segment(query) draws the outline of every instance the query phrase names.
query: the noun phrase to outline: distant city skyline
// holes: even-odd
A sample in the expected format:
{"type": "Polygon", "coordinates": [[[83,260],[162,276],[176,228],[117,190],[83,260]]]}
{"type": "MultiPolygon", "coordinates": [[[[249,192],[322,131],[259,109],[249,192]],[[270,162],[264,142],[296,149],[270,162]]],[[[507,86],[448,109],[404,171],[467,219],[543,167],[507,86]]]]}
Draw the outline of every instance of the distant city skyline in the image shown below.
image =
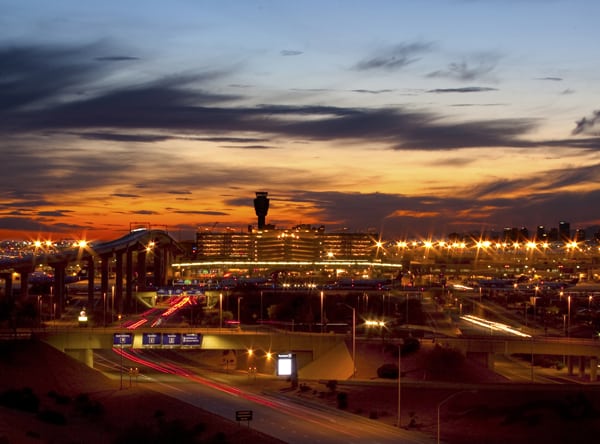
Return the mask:
{"type": "Polygon", "coordinates": [[[555,227],[561,219],[570,221],[572,230],[600,225],[599,89],[597,49],[600,3],[593,0],[460,0],[339,2],[331,0],[294,2],[263,0],[204,2],[184,1],[106,2],[0,0],[0,237],[113,239],[125,234],[136,221],[165,227],[178,238],[191,239],[198,226],[243,226],[254,221],[252,202],[255,191],[269,191],[269,223],[281,228],[304,224],[322,224],[329,230],[376,231],[388,239],[465,232],[501,231],[505,227],[555,227]]]}

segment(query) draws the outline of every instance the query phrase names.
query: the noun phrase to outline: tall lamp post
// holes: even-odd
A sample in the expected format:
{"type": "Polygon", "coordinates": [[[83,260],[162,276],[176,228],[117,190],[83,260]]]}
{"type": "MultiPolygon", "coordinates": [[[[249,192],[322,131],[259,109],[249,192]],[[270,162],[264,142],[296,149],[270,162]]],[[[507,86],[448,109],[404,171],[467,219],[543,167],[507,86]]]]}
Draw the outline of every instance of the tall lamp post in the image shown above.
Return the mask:
{"type": "Polygon", "coordinates": [[[568,295],[568,310],[567,329],[567,337],[570,337],[570,328],[571,310],[571,295],[568,295]]]}
{"type": "Polygon", "coordinates": [[[352,310],[352,362],[353,366],[352,377],[355,377],[356,373],[356,312],[355,308],[345,303],[341,303],[338,305],[342,305],[352,310]]]}
{"type": "Polygon", "coordinates": [[[223,319],[223,295],[221,292],[219,295],[219,329],[222,329],[223,319]]]}
{"type": "Polygon", "coordinates": [[[240,301],[244,298],[240,296],[237,299],[237,317],[238,325],[240,325],[240,301]]]}
{"type": "Polygon", "coordinates": [[[402,345],[400,343],[398,346],[398,370],[397,401],[397,427],[400,428],[401,426],[401,349],[402,345]]]}
{"type": "Polygon", "coordinates": [[[323,333],[324,329],[324,293],[322,290],[320,293],[320,313],[321,333],[323,333]]]}

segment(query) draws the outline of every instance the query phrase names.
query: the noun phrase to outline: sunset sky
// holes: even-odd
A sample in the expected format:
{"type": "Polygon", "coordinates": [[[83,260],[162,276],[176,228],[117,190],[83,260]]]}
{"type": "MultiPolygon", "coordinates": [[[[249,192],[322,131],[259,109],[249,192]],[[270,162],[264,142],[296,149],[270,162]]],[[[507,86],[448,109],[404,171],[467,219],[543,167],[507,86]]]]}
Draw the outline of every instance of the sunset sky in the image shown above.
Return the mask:
{"type": "Polygon", "coordinates": [[[377,230],[385,238],[440,235],[454,231],[501,230],[504,226],[555,227],[564,219],[575,229],[600,224],[600,81],[599,32],[600,3],[596,0],[536,0],[310,1],[144,0],[91,2],[78,0],[0,0],[0,237],[113,239],[127,233],[132,223],[141,222],[168,229],[177,238],[191,239],[197,227],[243,227],[257,222],[252,205],[255,191],[267,191],[271,200],[267,222],[283,228],[301,224],[325,225],[327,230],[377,230]]]}

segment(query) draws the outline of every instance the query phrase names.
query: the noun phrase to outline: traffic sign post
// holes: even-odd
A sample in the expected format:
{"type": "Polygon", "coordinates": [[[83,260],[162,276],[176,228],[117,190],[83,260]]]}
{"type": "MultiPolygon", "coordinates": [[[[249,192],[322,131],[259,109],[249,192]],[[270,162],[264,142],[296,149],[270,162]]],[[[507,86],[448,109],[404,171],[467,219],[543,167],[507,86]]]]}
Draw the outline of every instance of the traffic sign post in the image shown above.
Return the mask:
{"type": "Polygon", "coordinates": [[[253,411],[251,410],[240,410],[236,411],[236,420],[239,424],[242,421],[246,421],[248,424],[248,428],[249,426],[249,422],[252,420],[253,416],[253,411]]]}

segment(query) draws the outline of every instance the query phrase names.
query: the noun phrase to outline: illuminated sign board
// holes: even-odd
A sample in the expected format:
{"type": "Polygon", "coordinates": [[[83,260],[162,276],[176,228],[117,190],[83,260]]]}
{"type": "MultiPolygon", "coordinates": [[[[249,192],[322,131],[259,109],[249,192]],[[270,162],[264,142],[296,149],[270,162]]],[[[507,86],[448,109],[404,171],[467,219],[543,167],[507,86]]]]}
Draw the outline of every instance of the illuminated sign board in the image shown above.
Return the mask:
{"type": "Polygon", "coordinates": [[[145,346],[160,346],[162,342],[162,337],[161,333],[143,333],[142,338],[142,345],[145,346]]]}
{"type": "Polygon", "coordinates": [[[181,345],[181,334],[179,333],[163,333],[162,336],[162,345],[165,346],[177,346],[181,345]]]}
{"type": "Polygon", "coordinates": [[[113,345],[126,346],[131,346],[133,342],[133,334],[131,333],[114,333],[113,338],[113,345]]]}
{"type": "Polygon", "coordinates": [[[183,346],[200,346],[201,344],[202,336],[198,333],[185,333],[181,335],[181,342],[183,346]]]}
{"type": "Polygon", "coordinates": [[[277,376],[291,376],[294,374],[295,360],[295,355],[291,353],[285,354],[277,354],[277,376]]]}

